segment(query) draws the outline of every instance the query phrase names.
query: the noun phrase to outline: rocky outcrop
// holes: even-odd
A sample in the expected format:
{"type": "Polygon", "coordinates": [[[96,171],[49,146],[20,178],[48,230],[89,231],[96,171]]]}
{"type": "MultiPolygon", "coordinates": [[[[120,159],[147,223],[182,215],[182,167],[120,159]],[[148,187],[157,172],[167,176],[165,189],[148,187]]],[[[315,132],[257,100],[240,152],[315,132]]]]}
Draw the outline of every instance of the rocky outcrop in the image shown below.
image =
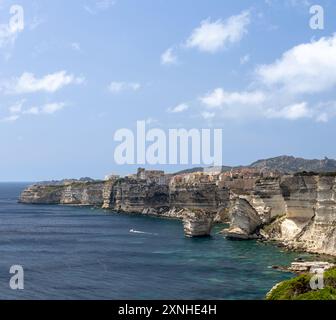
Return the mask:
{"type": "Polygon", "coordinates": [[[203,237],[210,236],[213,223],[214,219],[214,215],[208,213],[203,210],[197,209],[192,210],[185,210],[183,214],[184,233],[186,237],[203,237]]]}
{"type": "Polygon", "coordinates": [[[255,238],[261,235],[266,239],[279,241],[291,249],[298,249],[318,253],[336,255],[336,174],[303,174],[287,175],[255,179],[250,179],[245,184],[244,179],[229,180],[232,189],[223,181],[204,183],[193,183],[161,184],[140,179],[130,178],[117,179],[112,181],[75,181],[31,186],[24,191],[20,198],[20,203],[43,204],[91,205],[117,211],[181,219],[185,217],[186,209],[201,210],[212,217],[216,222],[230,222],[230,228],[224,232],[227,237],[232,238],[246,239],[255,238]]]}
{"type": "Polygon", "coordinates": [[[288,194],[286,194],[287,209],[286,218],[281,224],[281,231],[279,236],[279,240],[284,242],[289,248],[301,249],[312,252],[336,255],[336,184],[335,177],[319,175],[310,177],[294,177],[286,179],[285,184],[288,194]]]}
{"type": "Polygon", "coordinates": [[[269,223],[273,219],[280,216],[284,215],[286,212],[286,204],[280,184],[279,178],[260,178],[256,183],[251,197],[250,202],[252,206],[258,213],[258,214],[265,224],[269,223]]]}
{"type": "Polygon", "coordinates": [[[19,201],[20,203],[29,204],[60,204],[62,196],[64,190],[64,186],[60,185],[33,185],[24,190],[20,196],[19,201]]]}
{"type": "Polygon", "coordinates": [[[319,270],[325,271],[335,267],[336,266],[332,263],[328,262],[315,261],[312,261],[308,262],[295,262],[291,263],[291,265],[288,269],[289,271],[297,273],[316,273],[316,271],[321,271],[319,270]]]}
{"type": "Polygon", "coordinates": [[[112,189],[110,204],[109,208],[118,211],[133,213],[144,213],[149,210],[151,210],[153,214],[159,214],[160,212],[167,211],[169,206],[169,189],[167,185],[159,185],[154,183],[148,184],[144,181],[139,181],[131,179],[120,179],[115,184],[112,189]]]}
{"type": "Polygon", "coordinates": [[[266,239],[279,241],[289,248],[324,254],[336,255],[336,179],[334,174],[298,174],[257,180],[253,191],[244,195],[240,194],[238,199],[231,203],[230,216],[230,228],[223,231],[227,237],[245,239],[255,238],[260,235],[266,239]],[[258,229],[262,224],[262,229],[258,229]]]}
{"type": "Polygon", "coordinates": [[[20,197],[19,201],[20,203],[39,204],[55,204],[70,205],[93,206],[103,206],[103,196],[104,182],[99,181],[89,182],[83,182],[77,181],[77,182],[55,185],[34,185],[24,190],[20,197]]]}
{"type": "Polygon", "coordinates": [[[172,208],[181,208],[202,209],[214,213],[220,213],[221,209],[229,208],[229,198],[230,200],[229,190],[225,188],[220,188],[214,183],[200,183],[198,184],[186,184],[174,185],[170,186],[169,191],[169,206],[172,208]]]}
{"type": "Polygon", "coordinates": [[[230,218],[230,228],[223,230],[223,233],[226,237],[234,239],[248,239],[255,238],[255,232],[260,225],[261,227],[262,221],[258,213],[251,205],[248,201],[240,196],[236,197],[233,197],[231,201],[232,203],[229,214],[230,218]]]}

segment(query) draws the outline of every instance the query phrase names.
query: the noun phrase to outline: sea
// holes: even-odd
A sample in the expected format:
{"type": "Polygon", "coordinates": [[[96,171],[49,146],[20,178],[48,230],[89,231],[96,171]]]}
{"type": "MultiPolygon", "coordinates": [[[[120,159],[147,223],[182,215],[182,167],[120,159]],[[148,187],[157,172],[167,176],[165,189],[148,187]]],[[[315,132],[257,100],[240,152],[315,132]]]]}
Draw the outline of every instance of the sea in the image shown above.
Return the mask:
{"type": "Polygon", "coordinates": [[[140,300],[149,299],[170,299],[261,300],[276,283],[291,278],[292,274],[273,269],[272,266],[286,266],[299,257],[305,258],[306,254],[287,252],[276,246],[255,241],[232,241],[225,239],[219,232],[226,226],[216,225],[210,238],[189,239],[184,236],[182,222],[133,214],[124,214],[87,207],[77,207],[49,205],[24,205],[18,203],[18,197],[28,183],[0,183],[0,299],[38,300],[53,299],[71,300],[124,299],[140,300]],[[13,290],[9,280],[14,276],[10,272],[11,266],[22,266],[24,273],[23,282],[24,290],[13,290]]]}

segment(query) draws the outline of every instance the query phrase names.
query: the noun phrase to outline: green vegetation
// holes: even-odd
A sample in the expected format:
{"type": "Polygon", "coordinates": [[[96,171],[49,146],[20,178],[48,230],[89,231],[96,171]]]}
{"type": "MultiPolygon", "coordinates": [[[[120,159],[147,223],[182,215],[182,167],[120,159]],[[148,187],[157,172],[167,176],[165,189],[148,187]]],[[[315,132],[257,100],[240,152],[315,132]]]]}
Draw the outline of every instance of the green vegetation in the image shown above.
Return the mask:
{"type": "Polygon", "coordinates": [[[336,300],[336,268],[334,268],[329,270],[324,273],[324,289],[320,290],[312,290],[310,286],[311,274],[303,274],[293,279],[286,281],[282,282],[267,295],[266,299],[269,300],[336,300]]]}

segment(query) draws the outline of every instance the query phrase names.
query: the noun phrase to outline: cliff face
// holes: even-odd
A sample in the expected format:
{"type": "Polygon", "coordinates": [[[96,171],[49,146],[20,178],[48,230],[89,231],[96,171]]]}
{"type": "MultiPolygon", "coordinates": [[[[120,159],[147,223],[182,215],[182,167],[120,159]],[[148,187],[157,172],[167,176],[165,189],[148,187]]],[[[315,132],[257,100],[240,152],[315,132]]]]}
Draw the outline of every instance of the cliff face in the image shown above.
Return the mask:
{"type": "Polygon", "coordinates": [[[33,185],[24,190],[20,197],[19,202],[29,204],[55,204],[91,206],[103,206],[103,198],[104,182],[77,182],[75,183],[60,185],[33,185]]]}
{"type": "Polygon", "coordinates": [[[227,233],[228,237],[247,238],[253,238],[261,235],[267,239],[280,241],[290,248],[308,250],[306,251],[336,255],[336,176],[311,174],[312,175],[287,175],[276,177],[261,178],[253,180],[249,179],[246,183],[240,180],[220,183],[196,183],[158,184],[129,178],[100,182],[77,182],[58,185],[37,185],[27,188],[20,197],[21,203],[45,204],[92,205],[123,212],[148,214],[183,219],[187,210],[201,210],[215,216],[215,221],[231,221],[231,226],[227,233]]]}
{"type": "Polygon", "coordinates": [[[150,209],[154,212],[158,213],[170,206],[169,205],[169,190],[167,185],[159,185],[152,183],[148,184],[144,181],[139,181],[128,179],[121,179],[113,185],[108,208],[119,211],[122,211],[132,213],[144,213],[150,209]]]}
{"type": "Polygon", "coordinates": [[[175,186],[171,186],[169,189],[169,206],[179,208],[190,208],[203,209],[212,212],[217,212],[221,208],[228,208],[229,204],[229,193],[228,189],[224,188],[220,188],[214,183],[205,184],[189,185],[187,184],[175,186]]]}
{"type": "Polygon", "coordinates": [[[282,184],[282,188],[286,191],[285,197],[287,205],[287,210],[285,218],[280,224],[280,231],[278,235],[279,239],[284,242],[290,247],[306,250],[312,252],[336,255],[336,181],[335,177],[321,176],[315,176],[311,177],[294,177],[286,179],[282,184]]]}
{"type": "Polygon", "coordinates": [[[238,195],[233,195],[234,200],[231,204],[230,208],[231,227],[223,232],[229,237],[238,238],[252,238],[256,236],[263,236],[270,240],[280,241],[291,249],[298,249],[316,253],[336,255],[336,176],[316,175],[287,175],[276,178],[258,179],[253,191],[238,195]],[[256,235],[255,230],[263,224],[263,229],[256,235]],[[256,219],[256,212],[260,222],[256,219]]]}
{"type": "Polygon", "coordinates": [[[224,235],[229,238],[242,239],[250,239],[254,237],[254,233],[257,229],[263,223],[257,211],[253,207],[247,200],[240,196],[236,197],[234,196],[231,201],[231,206],[229,214],[231,222],[230,224],[230,228],[222,231],[224,235]]]}

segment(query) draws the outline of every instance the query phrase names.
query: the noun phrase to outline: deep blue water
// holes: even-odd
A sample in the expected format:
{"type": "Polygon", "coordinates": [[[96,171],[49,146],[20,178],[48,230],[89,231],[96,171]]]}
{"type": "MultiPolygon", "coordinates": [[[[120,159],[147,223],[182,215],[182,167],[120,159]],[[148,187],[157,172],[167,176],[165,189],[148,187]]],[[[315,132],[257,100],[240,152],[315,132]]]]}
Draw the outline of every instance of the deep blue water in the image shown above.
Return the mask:
{"type": "Polygon", "coordinates": [[[251,242],[229,241],[217,234],[221,226],[216,227],[211,239],[185,239],[181,222],[177,221],[132,215],[124,215],[106,212],[98,209],[58,206],[18,205],[17,199],[25,184],[0,184],[0,299],[262,299],[272,286],[278,282],[291,277],[291,275],[271,269],[270,265],[287,265],[297,257],[298,253],[287,253],[274,246],[251,242]],[[23,265],[25,272],[25,288],[22,292],[9,289],[9,268],[13,265],[23,265]],[[147,233],[130,233],[131,229],[147,233]]]}

